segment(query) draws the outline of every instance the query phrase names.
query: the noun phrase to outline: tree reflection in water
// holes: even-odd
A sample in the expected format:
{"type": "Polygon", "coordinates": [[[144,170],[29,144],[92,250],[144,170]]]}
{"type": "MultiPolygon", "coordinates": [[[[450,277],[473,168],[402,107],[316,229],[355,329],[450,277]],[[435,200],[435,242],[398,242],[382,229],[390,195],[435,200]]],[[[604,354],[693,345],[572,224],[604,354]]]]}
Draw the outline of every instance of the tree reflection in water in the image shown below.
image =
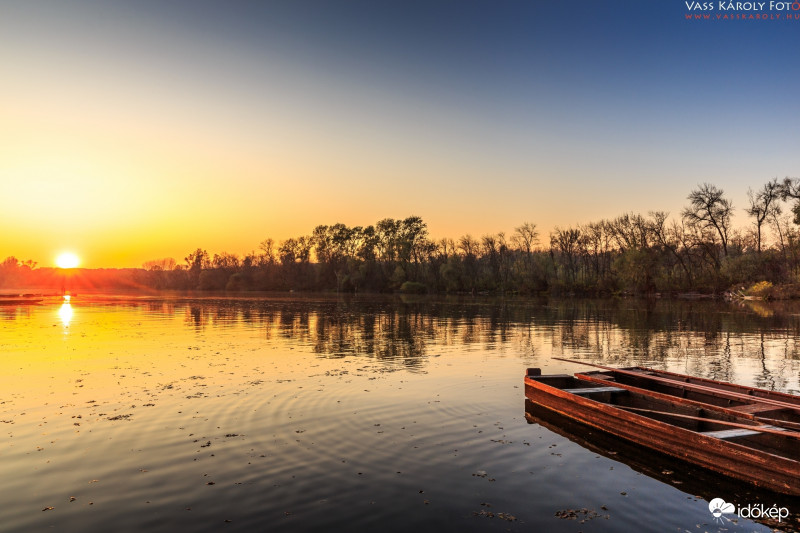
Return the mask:
{"type": "MultiPolygon", "coordinates": [[[[85,295],[68,309],[77,315],[83,305],[120,305],[137,307],[151,315],[181,318],[186,326],[198,332],[209,332],[218,328],[243,327],[255,329],[264,340],[279,342],[286,338],[326,358],[360,356],[422,370],[428,357],[450,350],[512,350],[546,362],[550,356],[578,359],[610,366],[650,366],[718,380],[733,381],[770,389],[795,391],[799,388],[797,370],[800,365],[800,303],[732,302],[664,300],[607,299],[603,300],[397,296],[253,295],[221,296],[187,294],[141,299],[101,299],[85,295]]],[[[0,319],[23,320],[30,316],[29,306],[0,306],[0,319]]]]}
{"type": "Polygon", "coordinates": [[[637,364],[680,371],[689,374],[727,381],[742,380],[741,360],[757,361],[757,376],[749,375],[758,387],[782,390],[797,382],[797,377],[785,372],[787,361],[799,360],[800,317],[797,305],[762,303],[741,305],[725,302],[666,300],[601,300],[446,297],[442,298],[378,296],[338,297],[296,296],[284,297],[211,298],[153,302],[154,312],[184,314],[186,324],[198,330],[239,325],[258,328],[267,339],[290,339],[308,346],[321,357],[332,358],[359,355],[421,369],[429,355],[442,348],[496,350],[512,344],[526,353],[574,358],[611,366],[637,364]]]}

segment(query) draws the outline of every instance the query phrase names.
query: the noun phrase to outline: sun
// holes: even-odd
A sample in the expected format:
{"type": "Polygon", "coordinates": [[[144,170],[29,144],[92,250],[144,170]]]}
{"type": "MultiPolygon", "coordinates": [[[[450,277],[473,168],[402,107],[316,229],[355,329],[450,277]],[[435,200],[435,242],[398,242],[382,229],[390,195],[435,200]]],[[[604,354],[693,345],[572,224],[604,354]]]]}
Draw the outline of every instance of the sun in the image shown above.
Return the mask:
{"type": "Polygon", "coordinates": [[[69,252],[63,252],[56,257],[56,263],[59,268],[65,269],[69,269],[77,267],[79,265],[80,261],[79,257],[75,253],[69,252]]]}

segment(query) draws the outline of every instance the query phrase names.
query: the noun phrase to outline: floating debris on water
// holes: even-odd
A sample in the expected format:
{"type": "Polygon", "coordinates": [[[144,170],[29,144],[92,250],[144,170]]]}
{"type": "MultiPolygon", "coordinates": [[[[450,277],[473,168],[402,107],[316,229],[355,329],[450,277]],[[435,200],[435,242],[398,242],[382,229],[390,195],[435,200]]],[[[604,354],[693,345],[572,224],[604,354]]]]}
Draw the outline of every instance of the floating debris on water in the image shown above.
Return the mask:
{"type": "Polygon", "coordinates": [[[488,518],[499,518],[503,520],[510,521],[516,521],[517,519],[515,516],[508,513],[501,512],[497,513],[490,511],[484,510],[473,512],[473,515],[488,518]]]}
{"type": "MultiPolygon", "coordinates": [[[[587,508],[583,508],[579,509],[567,509],[556,511],[555,516],[561,519],[574,520],[580,519],[580,524],[590,520],[601,517],[605,519],[609,519],[610,515],[602,515],[594,510],[591,510],[587,508]]],[[[605,509],[604,505],[601,509],[605,509]]]]}

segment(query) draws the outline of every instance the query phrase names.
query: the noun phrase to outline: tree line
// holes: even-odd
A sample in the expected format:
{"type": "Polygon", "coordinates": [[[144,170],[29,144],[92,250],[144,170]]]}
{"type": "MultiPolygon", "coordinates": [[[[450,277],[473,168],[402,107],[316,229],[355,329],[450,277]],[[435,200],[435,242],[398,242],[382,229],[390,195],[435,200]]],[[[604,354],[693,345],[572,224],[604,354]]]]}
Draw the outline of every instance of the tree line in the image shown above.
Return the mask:
{"type": "MultiPolygon", "coordinates": [[[[465,293],[637,294],[689,292],[716,293],[761,282],[788,286],[795,282],[800,271],[800,178],[787,178],[781,181],[776,178],[748,193],[747,224],[733,227],[733,204],[721,188],[705,182],[687,195],[688,204],[676,218],[665,212],[627,213],[614,218],[554,229],[542,240],[535,223],[525,222],[512,232],[431,240],[426,223],[418,216],[396,219],[386,218],[370,226],[319,225],[309,234],[291,238],[278,243],[272,239],[262,241],[258,250],[241,256],[224,252],[211,255],[200,247],[186,256],[182,264],[170,258],[146,262],[141,269],[124,270],[127,284],[162,289],[374,292],[465,293]]],[[[9,286],[7,280],[37,271],[31,263],[19,263],[13,256],[0,265],[0,284],[9,286]]]]}

